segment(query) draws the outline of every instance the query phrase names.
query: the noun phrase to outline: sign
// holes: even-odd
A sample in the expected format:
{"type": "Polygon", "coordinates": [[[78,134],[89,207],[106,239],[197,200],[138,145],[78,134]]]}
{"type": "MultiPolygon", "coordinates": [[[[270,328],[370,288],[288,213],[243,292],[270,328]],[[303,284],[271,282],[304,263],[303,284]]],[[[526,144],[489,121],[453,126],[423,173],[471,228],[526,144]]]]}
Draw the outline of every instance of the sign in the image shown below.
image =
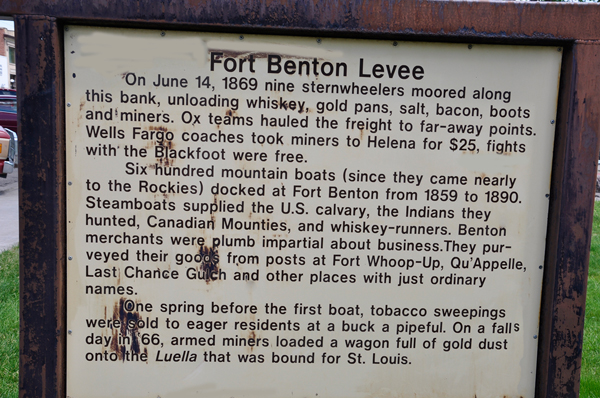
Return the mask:
{"type": "Polygon", "coordinates": [[[561,49],[553,47],[447,44],[94,28],[71,26],[65,34],[65,58],[67,141],[67,328],[67,394],[72,397],[238,397],[499,396],[533,397],[549,190],[561,49]]]}

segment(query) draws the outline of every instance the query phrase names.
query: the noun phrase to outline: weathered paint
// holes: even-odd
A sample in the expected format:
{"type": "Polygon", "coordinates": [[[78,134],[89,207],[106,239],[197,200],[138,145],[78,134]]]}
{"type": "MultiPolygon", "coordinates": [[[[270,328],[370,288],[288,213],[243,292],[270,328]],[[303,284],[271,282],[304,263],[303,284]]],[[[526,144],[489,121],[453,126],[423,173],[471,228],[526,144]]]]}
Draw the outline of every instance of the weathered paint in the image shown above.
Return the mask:
{"type": "Polygon", "coordinates": [[[168,27],[182,29],[229,30],[334,36],[401,38],[419,40],[498,42],[523,42],[548,45],[561,41],[566,48],[561,88],[552,190],[550,197],[551,210],[545,270],[546,275],[540,341],[537,397],[578,396],[589,241],[591,236],[593,184],[598,151],[598,77],[600,7],[595,4],[452,2],[417,1],[375,2],[348,1],[324,3],[305,1],[191,1],[153,2],[22,1],[1,0],[0,14],[16,16],[20,130],[22,161],[20,169],[21,221],[21,347],[20,396],[47,397],[64,396],[64,270],[59,266],[65,263],[64,230],[64,148],[60,43],[58,25],[66,21],[89,24],[98,23],[125,26],[168,27]]]}
{"type": "Polygon", "coordinates": [[[351,0],[336,2],[318,2],[307,0],[294,0],[264,1],[244,0],[225,2],[214,0],[183,0],[160,2],[149,0],[133,2],[91,2],[83,0],[49,1],[1,0],[0,13],[7,15],[46,15],[75,22],[109,21],[113,24],[124,24],[159,23],[176,25],[186,29],[200,29],[199,25],[211,25],[217,29],[254,29],[259,28],[293,30],[298,33],[320,34],[322,29],[328,30],[330,34],[380,34],[407,35],[422,40],[426,36],[464,38],[480,38],[488,40],[510,39],[532,39],[591,40],[600,38],[600,33],[597,28],[600,24],[600,8],[594,4],[585,5],[535,2],[471,2],[449,1],[392,1],[388,0],[368,1],[351,0]]]}
{"type": "Polygon", "coordinates": [[[55,19],[44,17],[20,17],[16,19],[16,31],[20,38],[17,42],[19,66],[16,76],[19,82],[18,101],[20,150],[23,155],[19,170],[20,208],[20,261],[21,269],[20,288],[21,292],[20,347],[20,396],[42,397],[63,396],[65,379],[65,273],[64,265],[66,261],[65,253],[64,140],[64,112],[62,108],[62,79],[59,30],[55,19]]]}
{"type": "Polygon", "coordinates": [[[591,235],[592,212],[598,148],[598,127],[600,122],[597,111],[591,111],[599,105],[597,94],[600,84],[597,73],[600,68],[599,49],[597,43],[576,42],[572,49],[565,53],[563,72],[562,92],[559,107],[557,139],[551,196],[550,226],[548,236],[545,280],[541,319],[541,335],[538,370],[538,396],[558,397],[578,395],[580,374],[587,273],[591,235]]]}
{"type": "MultiPolygon", "coordinates": [[[[264,383],[263,373],[280,382],[271,385],[274,395],[286,397],[291,388],[295,394],[314,395],[311,391],[329,395],[333,389],[338,396],[351,397],[364,389],[376,397],[382,385],[395,393],[403,392],[407,396],[413,391],[422,395],[424,391],[440,391],[437,396],[451,397],[479,395],[490,396],[490,391],[502,390],[506,395],[534,397],[537,342],[532,336],[538,333],[539,304],[543,272],[536,268],[543,260],[548,203],[544,197],[548,192],[550,181],[550,170],[554,131],[550,120],[555,118],[558,90],[558,79],[562,53],[558,47],[495,46],[481,45],[421,43],[397,43],[394,47],[392,41],[375,41],[332,39],[323,39],[320,44],[314,39],[309,38],[255,35],[246,35],[242,44],[252,55],[268,46],[286,56],[292,62],[297,62],[314,48],[323,55],[323,60],[342,61],[349,71],[331,82],[321,75],[319,81],[311,75],[311,81],[345,84],[366,82],[357,78],[359,67],[358,59],[377,60],[389,66],[400,59],[416,63],[427,72],[431,80],[424,80],[423,87],[438,84],[442,80],[451,87],[463,87],[468,93],[460,102],[461,106],[476,110],[479,118],[479,108],[485,105],[478,101],[479,96],[470,99],[473,85],[502,87],[517,98],[517,103],[528,108],[536,106],[535,114],[527,123],[531,125],[538,135],[526,154],[507,156],[489,153],[460,153],[416,151],[374,151],[365,148],[349,149],[342,144],[342,148],[316,148],[304,149],[311,170],[326,169],[338,173],[338,180],[350,178],[345,174],[356,168],[374,167],[390,180],[392,171],[407,169],[428,175],[444,173],[451,167],[451,174],[462,175],[465,180],[480,176],[483,171],[490,176],[497,175],[502,170],[515,175],[521,180],[518,190],[522,203],[516,208],[479,204],[487,209],[497,209],[490,224],[506,226],[515,232],[509,238],[500,240],[511,247],[511,254],[530,266],[527,273],[520,273],[520,277],[504,275],[496,277],[496,284],[483,293],[466,289],[441,290],[428,284],[419,288],[418,298],[413,294],[393,286],[363,285],[345,289],[329,285],[272,284],[258,278],[249,286],[215,282],[215,288],[199,294],[196,281],[182,281],[166,285],[153,280],[132,281],[136,301],[156,303],[202,300],[218,301],[223,299],[252,304],[263,304],[262,300],[254,295],[265,296],[291,308],[297,300],[323,303],[332,302],[338,304],[356,301],[362,305],[379,304],[386,302],[407,306],[420,305],[430,308],[445,304],[448,296],[452,296],[454,305],[475,307],[479,304],[505,309],[511,320],[517,322],[525,332],[509,344],[515,344],[510,350],[492,355],[486,351],[454,353],[453,358],[454,365],[449,369],[444,363],[437,366],[430,365],[441,359],[439,355],[422,349],[416,350],[411,358],[412,367],[389,376],[382,381],[380,366],[365,366],[342,370],[321,364],[315,366],[296,368],[294,376],[286,373],[286,367],[262,365],[258,368],[243,364],[202,364],[203,372],[191,380],[183,381],[176,385],[170,381],[175,380],[178,374],[191,372],[198,364],[182,364],[175,369],[161,366],[154,358],[158,358],[157,347],[149,347],[150,359],[147,364],[133,364],[112,366],[89,361],[87,355],[93,355],[94,348],[85,345],[81,335],[93,331],[85,328],[85,319],[98,317],[106,303],[106,296],[88,294],[86,285],[96,280],[86,279],[88,263],[85,259],[88,248],[86,233],[99,232],[88,228],[87,216],[107,215],[104,207],[92,211],[84,202],[86,194],[85,181],[98,181],[98,195],[106,198],[108,188],[100,189],[100,184],[107,185],[107,179],[131,182],[135,187],[137,178],[152,183],[165,183],[164,176],[143,175],[143,177],[124,176],[126,158],[115,154],[109,157],[86,154],[85,149],[97,145],[97,138],[84,133],[83,126],[89,123],[109,129],[114,122],[113,117],[104,123],[100,117],[92,122],[87,113],[92,109],[101,115],[107,112],[119,121],[112,98],[110,103],[102,103],[85,96],[86,89],[102,87],[105,93],[132,95],[138,90],[129,91],[127,85],[135,85],[136,78],[124,83],[123,75],[147,79],[154,82],[159,75],[164,83],[165,76],[192,79],[198,75],[209,76],[213,82],[227,76],[224,69],[209,73],[209,63],[197,61],[211,58],[211,54],[198,54],[198,47],[192,55],[185,47],[185,52],[171,51],[184,43],[207,43],[206,48],[211,49],[211,43],[217,43],[224,49],[236,48],[241,41],[238,35],[196,33],[167,31],[163,36],[160,30],[111,29],[68,25],[65,29],[65,101],[72,103],[87,101],[86,110],[82,111],[75,107],[66,107],[67,163],[67,177],[73,184],[67,188],[67,219],[70,226],[67,235],[67,247],[69,256],[73,256],[73,260],[69,265],[67,281],[68,306],[67,325],[77,333],[67,338],[67,393],[72,396],[102,396],[111,395],[104,388],[121,385],[121,389],[113,395],[125,396],[138,394],[136,389],[126,390],[129,380],[143,380],[143,388],[167,396],[175,396],[180,388],[190,388],[210,382],[218,386],[216,395],[223,396],[222,388],[240,390],[242,394],[249,394],[257,388],[256,383],[264,383]],[[539,72],[535,77],[525,74],[514,76],[513,69],[519,70],[534,69],[539,72]],[[460,388],[448,381],[459,377],[465,378],[460,388]],[[103,372],[93,379],[87,379],[87,375],[97,373],[100,367],[103,372]],[[307,377],[311,379],[310,387],[298,381],[307,377]],[[222,378],[211,372],[238,376],[222,378]],[[427,369],[426,380],[422,376],[424,362],[427,369]],[[130,55],[126,64],[122,62],[123,54],[130,55]],[[349,161],[346,169],[336,167],[349,161]],[[478,369],[472,370],[472,363],[478,363],[478,369]],[[296,49],[302,50],[300,55],[295,55],[296,49]],[[143,59],[146,64],[138,66],[143,59]],[[186,73],[193,70],[193,75],[186,73]]],[[[201,122],[205,127],[193,127],[194,131],[211,132],[216,131],[246,133],[246,141],[224,146],[216,143],[206,143],[201,147],[208,151],[220,149],[228,152],[217,162],[213,162],[217,169],[251,169],[255,166],[250,159],[236,159],[231,157],[231,150],[267,150],[262,165],[272,169],[281,167],[292,175],[296,165],[286,166],[275,161],[267,162],[267,152],[272,155],[276,148],[285,151],[289,136],[298,135],[298,131],[282,130],[281,145],[270,150],[264,146],[252,145],[248,137],[258,123],[246,126],[242,124],[237,127],[208,126],[207,109],[201,122]]],[[[266,229],[239,228],[243,234],[253,238],[251,254],[290,254],[325,255],[330,259],[340,252],[332,245],[338,239],[355,239],[345,234],[336,234],[327,228],[325,238],[336,238],[330,247],[321,246],[317,252],[303,251],[278,251],[259,244],[261,237],[274,238],[279,233],[271,233],[266,229]]],[[[193,200],[174,192],[168,195],[174,206],[167,215],[151,211],[142,212],[132,211],[140,218],[161,216],[180,219],[188,218],[191,213],[183,210],[183,201],[200,200],[212,202],[212,198],[241,201],[241,197],[232,197],[222,191],[210,191],[193,200]]],[[[132,110],[156,112],[157,103],[167,104],[166,96],[195,94],[199,92],[170,84],[162,89],[152,82],[153,86],[148,87],[153,95],[152,106],[139,105],[140,100],[131,105],[125,103],[118,105],[120,114],[132,110]]],[[[324,113],[324,117],[336,117],[341,121],[350,114],[339,113],[332,109],[318,109],[319,104],[325,98],[339,98],[332,96],[320,96],[300,91],[301,84],[307,81],[307,76],[286,77],[289,82],[294,82],[298,88],[293,94],[281,93],[283,98],[317,106],[316,112],[324,113]]],[[[172,122],[167,129],[176,138],[168,138],[175,148],[186,148],[185,140],[179,137],[182,131],[189,131],[190,127],[177,117],[177,110],[199,112],[191,107],[158,107],[158,111],[167,113],[172,122]]],[[[310,207],[318,205],[306,198],[307,212],[310,216],[284,216],[291,220],[288,225],[325,218],[327,222],[341,222],[346,217],[336,217],[331,213],[322,212],[310,207]],[[323,217],[318,214],[326,214],[331,217],[323,217]]],[[[237,100],[250,100],[260,93],[263,98],[272,92],[259,90],[258,92],[237,92],[234,107],[242,118],[258,117],[261,112],[268,112],[269,116],[286,115],[273,111],[238,108],[237,100]]],[[[167,147],[165,142],[152,135],[140,139],[125,133],[119,142],[121,146],[141,146],[160,149],[167,147]]],[[[214,258],[210,249],[204,246],[199,253],[196,248],[172,248],[160,246],[170,256],[155,265],[168,266],[170,259],[179,254],[199,254],[203,257],[214,258]]],[[[159,234],[168,242],[170,236],[179,236],[182,232],[197,234],[197,228],[180,230],[153,229],[141,224],[135,232],[142,235],[159,234]]],[[[260,180],[266,187],[267,195],[260,195],[260,201],[263,205],[268,204],[277,209],[284,198],[268,196],[272,188],[284,182],[290,184],[293,177],[279,181],[260,180]]],[[[368,201],[360,204],[373,223],[387,223],[393,220],[377,214],[378,204],[387,203],[382,197],[380,201],[368,201]]],[[[351,109],[353,101],[359,105],[366,101],[384,103],[390,110],[405,102],[395,98],[376,96],[377,100],[348,95],[351,109]]],[[[256,70],[252,76],[259,81],[269,82],[273,78],[268,76],[266,70],[267,61],[263,58],[256,62],[256,70]]],[[[231,234],[228,228],[218,226],[202,230],[208,240],[231,234]]],[[[251,215],[241,214],[233,216],[236,221],[245,222],[250,218],[260,220],[261,213],[248,209],[251,215]]],[[[204,162],[190,160],[184,156],[174,158],[176,166],[189,165],[202,166],[204,162]]],[[[149,201],[163,195],[139,190],[135,198],[149,201]]],[[[203,260],[200,274],[217,272],[216,264],[203,260]]],[[[214,114],[233,113],[228,105],[215,105],[209,110],[214,114]]],[[[218,95],[229,98],[232,94],[218,86],[209,93],[199,91],[204,95],[218,95]]],[[[149,166],[164,159],[156,156],[137,160],[141,166],[149,166]]],[[[218,248],[222,259],[226,258],[230,244],[216,244],[213,240],[214,249],[218,248]]],[[[162,339],[170,340],[179,336],[177,332],[164,329],[159,331],[162,339]]],[[[302,188],[313,189],[327,183],[320,181],[302,181],[302,188]]],[[[122,117],[118,127],[128,131],[141,123],[124,121],[122,117]]],[[[237,268],[234,262],[222,261],[219,266],[225,271],[234,272],[237,268]]],[[[452,255],[446,248],[444,253],[435,257],[444,264],[449,264],[452,255]]],[[[136,264],[136,260],[128,258],[122,263],[116,259],[112,264],[122,269],[123,266],[136,264]]],[[[341,204],[336,200],[331,200],[324,194],[318,201],[319,205],[341,204]]],[[[219,182],[228,186],[230,179],[215,179],[202,179],[205,185],[219,182]]],[[[307,122],[308,135],[336,135],[333,131],[325,132],[310,129],[307,122]]],[[[131,199],[130,193],[110,192],[110,198],[131,199]]],[[[390,253],[389,243],[394,244],[387,239],[388,248],[373,249],[367,254],[379,254],[390,253]]],[[[402,85],[407,94],[413,88],[422,85],[406,80],[402,85]]],[[[454,219],[443,222],[445,228],[455,231],[458,221],[454,219]]],[[[434,108],[438,99],[421,99],[422,104],[434,108]]],[[[438,238],[420,238],[419,242],[442,244],[438,238]]],[[[367,275],[366,266],[352,271],[353,276],[367,275]]],[[[121,246],[103,245],[103,250],[122,250],[121,246]]],[[[378,330],[369,330],[382,339],[390,337],[378,330]]],[[[327,333],[327,338],[343,339],[343,334],[327,333]]],[[[263,133],[272,133],[275,125],[257,130],[263,133]]],[[[366,136],[373,137],[372,127],[363,127],[366,136]]],[[[101,231],[120,233],[121,229],[116,230],[109,225],[101,231]]],[[[242,194],[247,207],[255,199],[242,194]]],[[[491,120],[486,117],[482,123],[491,124],[499,123],[497,119],[491,120]]],[[[437,323],[437,318],[422,318],[422,322],[437,323]]],[[[169,264],[183,274],[181,263],[169,264]]],[[[273,221],[280,221],[281,215],[275,209],[273,221]]],[[[126,215],[116,206],[111,214],[126,215]]],[[[455,211],[461,210],[449,204],[441,207],[455,211]]],[[[272,348],[276,354],[287,353],[281,348],[272,348]]],[[[337,274],[336,269],[325,268],[323,272],[330,276],[329,270],[337,274]]],[[[196,182],[181,176],[181,183],[196,182]]],[[[469,242],[482,242],[482,238],[470,238],[469,242]]],[[[253,185],[256,181],[242,180],[245,185],[253,185]]],[[[224,220],[233,214],[221,214],[217,215],[224,220]]],[[[368,313],[363,320],[376,321],[368,313]]],[[[305,109],[303,105],[294,111],[295,117],[300,113],[299,109],[305,109]]],[[[390,124],[396,124],[399,118],[392,119],[390,114],[390,124]]],[[[369,250],[361,239],[361,250],[369,250]]],[[[348,131],[354,137],[358,135],[358,130],[348,131]]],[[[166,314],[157,314],[159,320],[163,321],[166,314]]],[[[373,184],[360,185],[362,187],[376,188],[373,184]]],[[[350,186],[340,183],[334,185],[340,188],[350,186]]],[[[400,134],[398,138],[417,138],[400,134]]],[[[486,188],[479,190],[473,187],[481,196],[486,188]]],[[[444,339],[452,338],[450,329],[444,339]]],[[[302,333],[290,335],[298,339],[302,333]]],[[[414,221],[402,220],[412,226],[414,221]]],[[[427,225],[429,220],[418,220],[427,225]]],[[[104,330],[93,330],[97,335],[104,330]]],[[[234,320],[224,316],[221,320],[234,320]]],[[[262,267],[264,272],[273,269],[262,267]]],[[[358,255],[354,264],[358,266],[358,255]]],[[[208,284],[211,278],[204,278],[208,284]]],[[[342,355],[346,351],[336,351],[342,355]]],[[[411,250],[410,255],[418,254],[411,250]]]]}

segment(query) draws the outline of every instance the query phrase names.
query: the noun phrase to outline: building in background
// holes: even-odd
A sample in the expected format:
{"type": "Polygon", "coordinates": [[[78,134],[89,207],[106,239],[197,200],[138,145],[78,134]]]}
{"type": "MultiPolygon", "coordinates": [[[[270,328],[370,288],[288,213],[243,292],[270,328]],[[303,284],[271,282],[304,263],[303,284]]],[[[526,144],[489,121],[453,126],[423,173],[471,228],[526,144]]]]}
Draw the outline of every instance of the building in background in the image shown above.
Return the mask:
{"type": "Polygon", "coordinates": [[[15,38],[14,31],[4,28],[0,28],[0,88],[9,88],[16,89],[16,77],[15,54],[15,38]]]}

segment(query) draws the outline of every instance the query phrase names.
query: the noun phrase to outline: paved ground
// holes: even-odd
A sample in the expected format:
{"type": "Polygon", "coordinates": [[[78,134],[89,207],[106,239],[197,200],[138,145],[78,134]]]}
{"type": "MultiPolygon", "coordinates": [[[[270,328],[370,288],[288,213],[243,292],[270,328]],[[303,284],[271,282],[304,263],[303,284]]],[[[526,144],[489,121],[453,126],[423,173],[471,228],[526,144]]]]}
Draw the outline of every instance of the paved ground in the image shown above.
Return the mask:
{"type": "Polygon", "coordinates": [[[13,173],[9,174],[6,179],[0,178],[0,251],[5,250],[19,243],[19,213],[18,190],[18,172],[16,169],[13,173]]]}

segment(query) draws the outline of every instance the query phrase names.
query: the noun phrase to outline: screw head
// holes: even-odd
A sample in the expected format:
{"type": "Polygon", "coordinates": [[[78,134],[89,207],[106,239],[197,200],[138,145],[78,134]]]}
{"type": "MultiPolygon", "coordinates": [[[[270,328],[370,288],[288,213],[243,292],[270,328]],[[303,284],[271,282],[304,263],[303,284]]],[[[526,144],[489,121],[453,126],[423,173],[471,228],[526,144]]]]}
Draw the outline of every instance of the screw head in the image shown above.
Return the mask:
{"type": "Polygon", "coordinates": [[[316,42],[319,44],[321,44],[322,41],[321,38],[317,38],[319,39],[316,39],[316,42]]]}
{"type": "Polygon", "coordinates": [[[555,120],[551,120],[551,124],[554,124],[555,122],[555,120]]]}
{"type": "Polygon", "coordinates": [[[71,186],[72,184],[71,180],[70,182],[69,180],[68,185],[71,186]]]}
{"type": "Polygon", "coordinates": [[[160,35],[164,37],[166,34],[163,30],[160,35]]]}
{"type": "Polygon", "coordinates": [[[535,335],[533,337],[534,339],[538,339],[536,338],[539,336],[535,335]]]}
{"type": "Polygon", "coordinates": [[[540,264],[539,269],[542,269],[544,267],[541,265],[540,264]]]}
{"type": "Polygon", "coordinates": [[[244,40],[244,36],[242,35],[240,35],[239,38],[240,40],[244,40]]]}
{"type": "Polygon", "coordinates": [[[397,46],[398,44],[398,42],[394,41],[393,44],[393,46],[397,46]]]}
{"type": "Polygon", "coordinates": [[[67,107],[70,107],[71,105],[70,101],[68,104],[67,102],[67,107]]]}
{"type": "Polygon", "coordinates": [[[472,49],[473,47],[472,43],[471,45],[470,43],[468,46],[468,49],[472,49]]]}
{"type": "Polygon", "coordinates": [[[68,330],[68,334],[71,335],[72,334],[72,330],[68,330]]]}
{"type": "Polygon", "coordinates": [[[65,31],[68,31],[69,29],[68,25],[66,28],[65,26],[65,31]]]}
{"type": "Polygon", "coordinates": [[[72,260],[74,258],[72,256],[68,256],[68,260],[72,260]]]}

